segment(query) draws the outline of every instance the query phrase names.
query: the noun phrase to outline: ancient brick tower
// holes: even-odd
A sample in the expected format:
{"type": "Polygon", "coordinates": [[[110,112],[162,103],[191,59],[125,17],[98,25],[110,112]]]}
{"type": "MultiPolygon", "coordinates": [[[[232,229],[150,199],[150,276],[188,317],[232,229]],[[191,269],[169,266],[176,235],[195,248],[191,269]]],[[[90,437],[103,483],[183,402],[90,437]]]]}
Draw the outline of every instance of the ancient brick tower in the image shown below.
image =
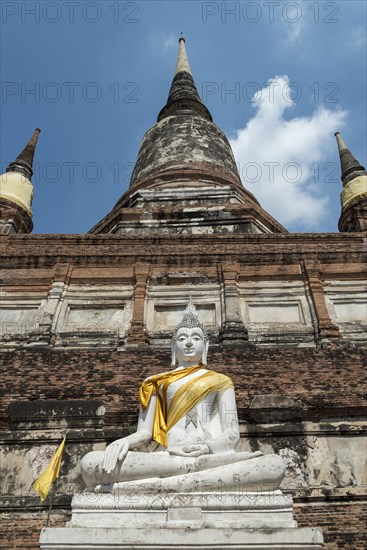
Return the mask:
{"type": "Polygon", "coordinates": [[[33,160],[40,129],[37,128],[32,137],[26,146],[16,159],[8,167],[6,173],[1,176],[0,183],[0,234],[29,233],[32,231],[33,227],[31,207],[33,195],[33,186],[31,182],[31,178],[33,174],[33,160]]]}
{"type": "Polygon", "coordinates": [[[363,390],[366,374],[366,173],[338,136],[343,184],[340,234],[291,234],[259,206],[258,200],[241,185],[230,145],[197,93],[181,37],[176,71],[166,104],[159,113],[157,122],[144,136],[129,189],[106,216],[85,235],[33,235],[30,210],[32,157],[38,132],[2,179],[1,204],[2,304],[1,354],[4,395],[1,405],[2,501],[2,530],[12,547],[35,548],[47,514],[47,500],[43,505],[30,487],[67,430],[67,442],[50,525],[64,525],[69,516],[71,495],[84,489],[77,467],[83,454],[129,432],[137,420],[137,387],[145,377],[170,366],[170,335],[190,296],[210,334],[209,366],[230,375],[235,384],[242,436],[240,448],[280,453],[288,467],[283,491],[292,491],[298,525],[322,526],[327,549],[364,549],[366,536],[363,512],[366,495],[364,414],[367,404],[363,390]]]}
{"type": "Polygon", "coordinates": [[[338,131],[336,135],[339,150],[341,166],[341,178],[343,185],[343,190],[341,194],[342,212],[339,221],[339,231],[367,231],[367,173],[365,169],[347,148],[338,131]]]}

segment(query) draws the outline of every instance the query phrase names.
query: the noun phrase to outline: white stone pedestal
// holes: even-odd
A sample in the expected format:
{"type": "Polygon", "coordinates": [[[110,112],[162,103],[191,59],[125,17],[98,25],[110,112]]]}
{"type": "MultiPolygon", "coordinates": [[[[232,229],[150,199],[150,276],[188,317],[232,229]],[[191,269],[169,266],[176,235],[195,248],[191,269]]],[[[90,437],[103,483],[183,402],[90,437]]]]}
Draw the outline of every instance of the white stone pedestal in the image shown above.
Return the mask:
{"type": "Polygon", "coordinates": [[[228,549],[244,550],[253,549],[260,550],[281,549],[313,550],[322,548],[323,538],[320,528],[298,528],[292,513],[292,499],[290,495],[284,495],[279,491],[268,493],[248,493],[220,492],[192,493],[153,493],[142,495],[132,491],[116,494],[109,493],[105,494],[86,493],[75,495],[72,502],[72,519],[65,528],[46,528],[42,530],[40,541],[41,550],[88,549],[129,549],[140,550],[177,549],[181,550],[228,549]]]}

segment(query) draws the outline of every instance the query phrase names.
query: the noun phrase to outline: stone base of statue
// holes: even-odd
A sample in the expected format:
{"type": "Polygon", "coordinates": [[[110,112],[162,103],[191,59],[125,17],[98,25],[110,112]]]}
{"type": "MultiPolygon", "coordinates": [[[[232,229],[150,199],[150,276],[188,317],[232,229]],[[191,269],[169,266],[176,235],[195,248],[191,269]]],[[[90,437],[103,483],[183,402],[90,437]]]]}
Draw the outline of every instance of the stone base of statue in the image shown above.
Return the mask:
{"type": "Polygon", "coordinates": [[[298,528],[292,513],[293,504],[291,495],[283,495],[280,490],[272,492],[223,492],[220,487],[200,493],[136,492],[133,481],[129,490],[101,494],[87,493],[75,495],[72,502],[72,519],[65,528],[44,528],[41,534],[40,543],[41,550],[82,549],[110,549],[115,548],[140,550],[159,549],[201,550],[216,548],[223,550],[232,549],[240,550],[244,549],[268,550],[274,548],[305,550],[321,549],[323,544],[321,528],[298,528]]]}

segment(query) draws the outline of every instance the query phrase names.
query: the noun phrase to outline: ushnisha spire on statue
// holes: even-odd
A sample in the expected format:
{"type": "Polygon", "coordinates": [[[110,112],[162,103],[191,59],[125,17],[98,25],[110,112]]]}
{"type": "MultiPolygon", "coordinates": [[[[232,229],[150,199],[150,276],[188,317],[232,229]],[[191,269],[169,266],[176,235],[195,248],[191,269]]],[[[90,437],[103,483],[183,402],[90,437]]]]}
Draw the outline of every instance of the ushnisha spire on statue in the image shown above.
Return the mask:
{"type": "Polygon", "coordinates": [[[197,311],[195,306],[192,302],[190,297],[190,300],[184,312],[183,317],[179,324],[176,327],[172,337],[172,347],[174,347],[174,344],[177,337],[177,333],[180,328],[199,328],[202,330],[204,337],[206,343],[208,340],[208,334],[206,329],[204,325],[200,322],[197,311]]]}

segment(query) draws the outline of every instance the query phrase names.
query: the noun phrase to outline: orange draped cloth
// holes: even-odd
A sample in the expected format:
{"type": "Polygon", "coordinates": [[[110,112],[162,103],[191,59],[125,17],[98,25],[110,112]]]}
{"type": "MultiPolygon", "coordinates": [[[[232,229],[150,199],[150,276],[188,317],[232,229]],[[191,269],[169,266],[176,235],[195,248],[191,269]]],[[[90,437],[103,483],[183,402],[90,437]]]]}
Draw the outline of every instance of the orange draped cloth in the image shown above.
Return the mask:
{"type": "Polygon", "coordinates": [[[170,384],[204,368],[200,366],[194,366],[153,376],[144,381],[140,388],[139,394],[140,404],[143,411],[146,409],[153,394],[157,395],[152,438],[162,445],[167,446],[167,433],[179,420],[199,402],[203,400],[208,394],[214,391],[220,391],[228,388],[233,387],[232,381],[225,375],[212,371],[208,371],[199,376],[189,380],[179,388],[172,399],[169,411],[167,411],[167,390],[170,384]]]}

